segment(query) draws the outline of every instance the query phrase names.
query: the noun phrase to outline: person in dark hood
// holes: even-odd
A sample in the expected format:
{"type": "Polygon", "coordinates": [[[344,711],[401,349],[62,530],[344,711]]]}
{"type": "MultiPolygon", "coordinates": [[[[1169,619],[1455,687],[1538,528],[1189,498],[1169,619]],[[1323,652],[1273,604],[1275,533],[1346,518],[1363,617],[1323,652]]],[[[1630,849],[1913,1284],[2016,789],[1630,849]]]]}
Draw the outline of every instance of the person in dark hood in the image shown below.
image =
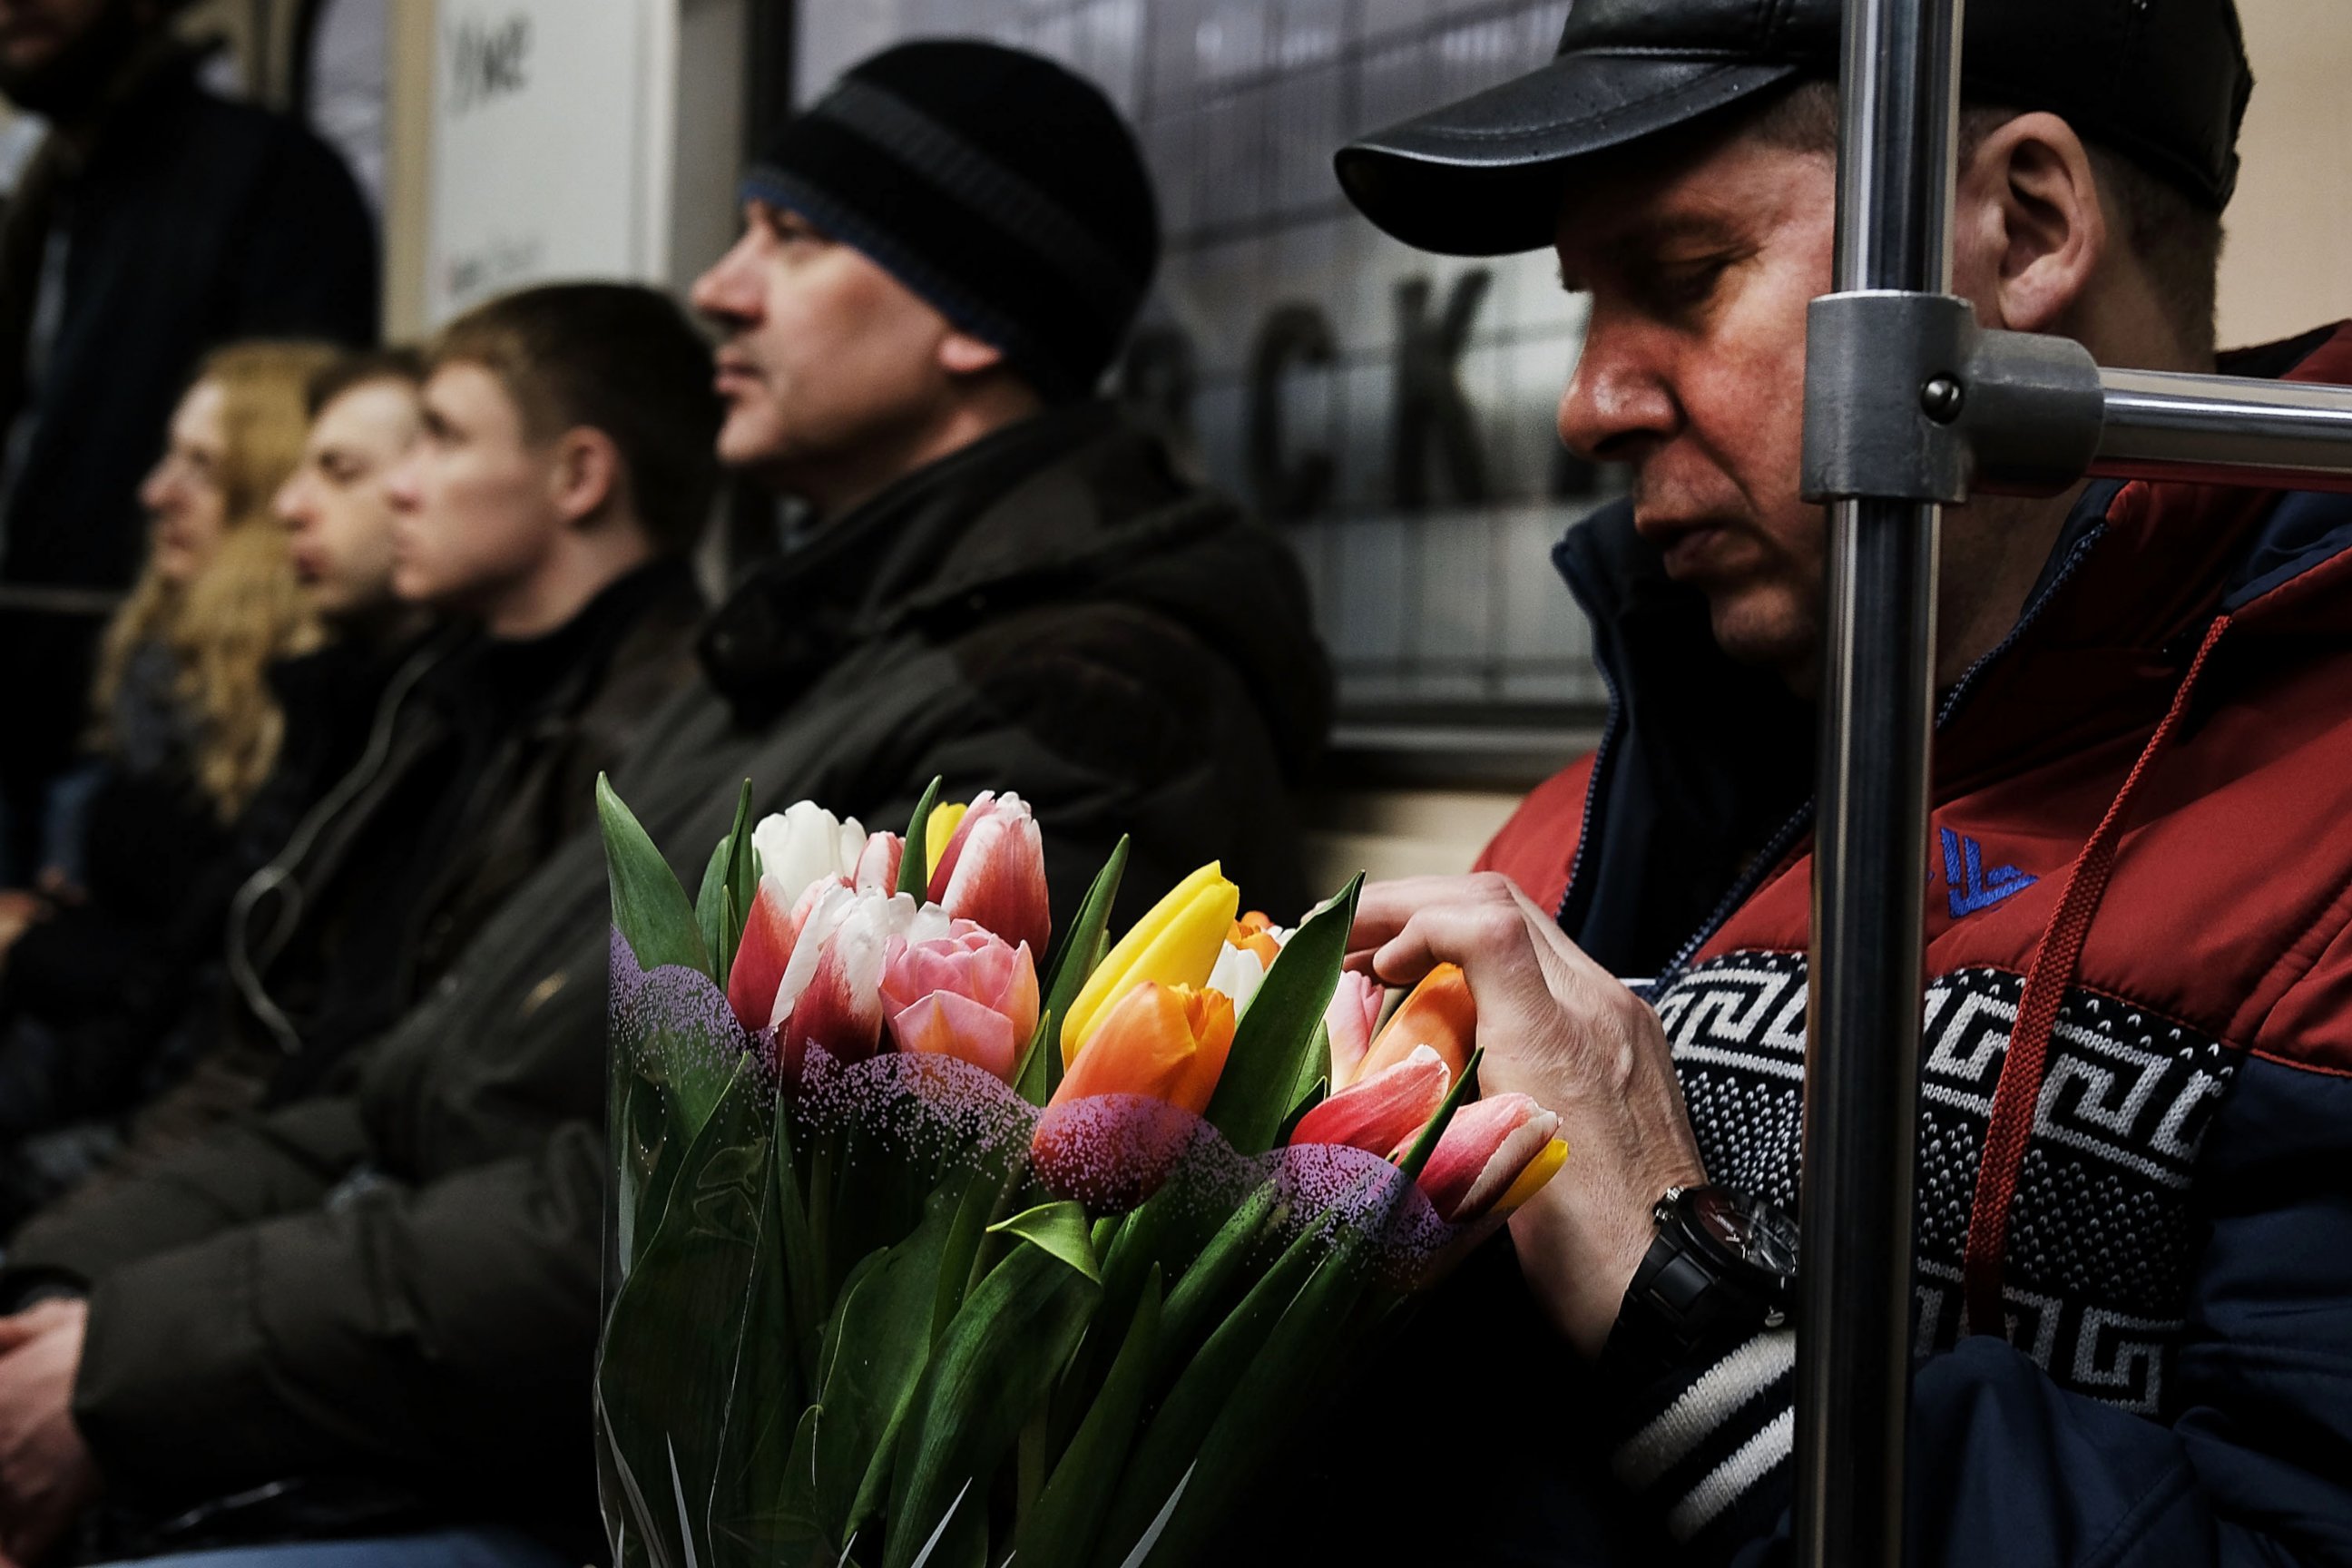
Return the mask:
{"type": "Polygon", "coordinates": [[[373,222],[349,173],[325,144],[289,118],[213,96],[196,82],[197,57],[172,35],[168,0],[0,0],[0,91],[50,127],[0,217],[0,668],[43,672],[0,691],[0,883],[28,880],[58,847],[50,800],[79,742],[100,632],[142,566],[142,533],[135,490],[181,389],[204,353],[233,339],[304,337],[358,346],[374,338],[379,274],[373,222]]]}
{"type": "MultiPolygon", "coordinates": [[[[1019,793],[1043,826],[1054,910],[1065,922],[1120,835],[1134,845],[1121,903],[1133,910],[1215,858],[1258,903],[1294,919],[1307,898],[1288,791],[1327,728],[1330,681],[1297,566],[1280,540],[1181,474],[1160,445],[1093,395],[1145,292],[1159,247],[1150,186],[1132,137],[1100,92],[1038,57],[980,43],[909,44],[870,59],[782,132],[746,182],[746,234],[695,293],[720,326],[721,456],[807,503],[805,526],[718,610],[701,641],[707,681],[653,720],[612,783],[684,876],[698,879],[749,777],[762,814],[805,797],[875,824],[904,822],[934,776],[952,800],[989,788],[1019,793]]],[[[494,1561],[538,1568],[600,1553],[590,1417],[605,1182],[605,976],[611,929],[602,841],[589,831],[548,853],[392,1031],[352,1057],[349,1079],[239,1125],[18,1235],[0,1272],[0,1298],[26,1310],[1,1323],[0,1492],[41,1500],[0,1521],[0,1549],[22,1561],[103,1482],[109,1518],[131,1517],[148,1551],[242,1539],[372,1535],[389,1561],[423,1562],[460,1538],[494,1561]]]]}

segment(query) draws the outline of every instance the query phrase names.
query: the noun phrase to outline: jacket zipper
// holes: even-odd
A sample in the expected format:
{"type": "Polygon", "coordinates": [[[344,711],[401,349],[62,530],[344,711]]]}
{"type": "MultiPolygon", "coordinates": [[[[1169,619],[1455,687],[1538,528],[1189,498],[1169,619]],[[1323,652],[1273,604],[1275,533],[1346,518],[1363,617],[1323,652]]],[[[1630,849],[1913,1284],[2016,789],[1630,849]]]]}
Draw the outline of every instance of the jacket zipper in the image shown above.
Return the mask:
{"type": "MultiPolygon", "coordinates": [[[[1776,833],[1695,934],[1678,951],[1650,987],[1654,995],[1680,978],[1693,958],[1731,916],[1779,867],[1798,838],[1813,822],[1816,801],[1810,798],[1776,833]]],[[[1975,689],[1982,672],[2010,650],[2037,619],[2048,603],[2069,580],[2105,532],[2104,521],[2075,542],[2048,583],[2002,639],[1970,665],[1941,702],[1933,725],[1940,734],[1975,689]]],[[[1577,857],[1580,862],[1584,843],[1580,839],[1577,857]]]]}

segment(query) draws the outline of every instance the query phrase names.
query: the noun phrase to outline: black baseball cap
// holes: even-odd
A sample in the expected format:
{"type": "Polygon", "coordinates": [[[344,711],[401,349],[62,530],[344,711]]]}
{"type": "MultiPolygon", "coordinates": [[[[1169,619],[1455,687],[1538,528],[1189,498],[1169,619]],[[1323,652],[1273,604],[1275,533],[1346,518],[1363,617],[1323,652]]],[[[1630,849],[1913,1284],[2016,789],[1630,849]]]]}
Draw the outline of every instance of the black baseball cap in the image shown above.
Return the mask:
{"type": "MultiPolygon", "coordinates": [[[[1575,0],[1554,58],[1540,68],[1473,97],[1356,140],[1336,154],[1337,175],[1350,199],[1381,228],[1417,247],[1452,255],[1498,255],[1546,247],[1576,159],[1674,130],[1790,81],[1837,75],[1843,0],[1575,0]]],[[[2058,113],[2084,135],[2157,174],[2215,211],[2226,205],[2238,177],[2237,134],[2252,86],[2233,0],[1967,0],[1964,26],[1963,88],[1971,100],[2058,113]]]]}

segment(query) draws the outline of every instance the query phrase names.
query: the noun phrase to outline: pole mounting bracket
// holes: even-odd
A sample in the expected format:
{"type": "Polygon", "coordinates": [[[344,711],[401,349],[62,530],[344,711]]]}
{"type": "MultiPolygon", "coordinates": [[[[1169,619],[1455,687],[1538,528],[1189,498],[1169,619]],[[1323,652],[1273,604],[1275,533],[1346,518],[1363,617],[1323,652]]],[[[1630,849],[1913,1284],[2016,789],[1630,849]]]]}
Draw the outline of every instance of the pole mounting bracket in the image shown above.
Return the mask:
{"type": "Polygon", "coordinates": [[[1803,495],[1812,502],[1869,498],[1957,505],[1977,491],[2032,495],[2058,494],[2081,478],[2098,451],[2105,406],[2100,371],[2088,351],[2067,338],[1979,329],[1967,300],[1937,294],[1864,289],[1814,299],[1809,309],[1803,495]]]}

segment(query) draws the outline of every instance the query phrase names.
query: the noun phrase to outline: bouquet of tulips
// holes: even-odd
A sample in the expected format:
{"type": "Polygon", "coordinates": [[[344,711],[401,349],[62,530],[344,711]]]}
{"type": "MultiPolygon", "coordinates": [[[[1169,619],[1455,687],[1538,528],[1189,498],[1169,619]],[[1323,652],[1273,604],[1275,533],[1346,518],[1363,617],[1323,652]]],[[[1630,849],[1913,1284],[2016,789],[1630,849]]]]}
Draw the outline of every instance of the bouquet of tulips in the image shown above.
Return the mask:
{"type": "Polygon", "coordinates": [[[1116,940],[1106,927],[1127,856],[1122,843],[1054,948],[1039,826],[1017,795],[983,794],[968,806],[921,804],[904,836],[868,832],[807,802],[752,825],[750,790],[691,901],[624,805],[599,785],[613,894],[612,1129],[618,1179],[596,1393],[606,1525],[620,1568],[1136,1565],[1192,1562],[1303,1408],[1450,1262],[1559,1168],[1557,1120],[1520,1095],[1476,1100],[1473,1005],[1459,971],[1440,968],[1379,1024],[1383,990],[1342,965],[1359,882],[1287,930],[1250,913],[1215,864],[1201,868],[1116,940]]]}

